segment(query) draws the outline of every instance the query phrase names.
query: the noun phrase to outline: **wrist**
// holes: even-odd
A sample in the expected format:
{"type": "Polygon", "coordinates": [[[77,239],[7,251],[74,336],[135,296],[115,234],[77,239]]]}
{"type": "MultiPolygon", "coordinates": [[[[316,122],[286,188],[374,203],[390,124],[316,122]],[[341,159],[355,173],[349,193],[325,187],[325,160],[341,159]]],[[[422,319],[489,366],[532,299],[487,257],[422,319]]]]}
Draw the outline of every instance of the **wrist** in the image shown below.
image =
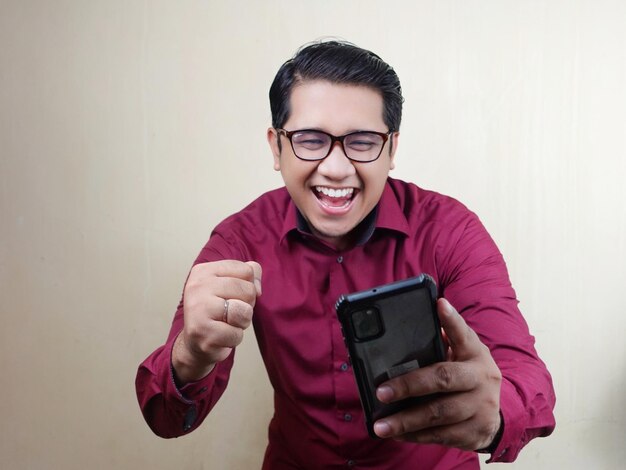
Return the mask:
{"type": "Polygon", "coordinates": [[[499,413],[499,426],[492,439],[490,443],[486,447],[481,448],[474,451],[478,453],[491,454],[495,451],[499,444],[503,434],[504,428],[504,422],[503,417],[501,411],[499,413]]]}
{"type": "Polygon", "coordinates": [[[214,369],[215,363],[207,363],[197,359],[185,344],[183,331],[181,331],[175,341],[172,350],[171,359],[171,363],[175,379],[177,386],[181,387],[187,383],[196,381],[201,379],[210,373],[214,369]]]}

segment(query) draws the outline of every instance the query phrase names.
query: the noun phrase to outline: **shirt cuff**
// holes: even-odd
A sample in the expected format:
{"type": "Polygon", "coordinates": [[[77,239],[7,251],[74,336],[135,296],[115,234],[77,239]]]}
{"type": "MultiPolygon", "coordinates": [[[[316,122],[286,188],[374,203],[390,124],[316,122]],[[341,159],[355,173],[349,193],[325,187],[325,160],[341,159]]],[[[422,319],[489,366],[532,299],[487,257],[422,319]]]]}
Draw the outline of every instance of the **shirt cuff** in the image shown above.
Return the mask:
{"type": "Polygon", "coordinates": [[[491,454],[491,456],[487,463],[498,462],[511,462],[515,460],[523,445],[521,437],[524,433],[526,419],[523,405],[514,385],[504,378],[501,385],[500,407],[502,418],[502,434],[499,442],[491,454]]]}
{"type": "Polygon", "coordinates": [[[181,387],[177,385],[171,357],[173,342],[169,349],[169,366],[170,376],[167,385],[167,394],[176,396],[178,404],[176,407],[181,414],[182,422],[182,429],[183,433],[189,433],[199,425],[206,415],[206,412],[200,412],[202,401],[210,398],[219,376],[219,370],[221,367],[221,363],[216,363],[212,370],[203,378],[197,381],[190,382],[181,387]]]}
{"type": "Polygon", "coordinates": [[[169,351],[170,365],[170,377],[168,387],[181,401],[188,405],[207,398],[210,393],[218,374],[216,371],[219,367],[219,363],[216,363],[212,370],[204,377],[196,381],[190,382],[181,387],[176,384],[174,368],[173,367],[171,357],[174,343],[173,341],[169,351]]]}

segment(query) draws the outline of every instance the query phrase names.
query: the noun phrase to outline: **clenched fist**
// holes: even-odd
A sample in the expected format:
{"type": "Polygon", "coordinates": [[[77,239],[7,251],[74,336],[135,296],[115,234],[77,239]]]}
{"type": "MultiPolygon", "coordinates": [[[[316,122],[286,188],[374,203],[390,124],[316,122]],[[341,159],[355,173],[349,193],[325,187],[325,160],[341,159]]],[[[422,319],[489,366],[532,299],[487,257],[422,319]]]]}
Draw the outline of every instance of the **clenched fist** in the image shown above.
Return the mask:
{"type": "Polygon", "coordinates": [[[244,262],[232,260],[221,261],[197,264],[193,267],[186,283],[183,296],[184,310],[184,327],[175,342],[172,353],[172,364],[179,382],[184,383],[197,380],[207,375],[217,362],[224,360],[230,353],[232,349],[241,343],[244,331],[251,323],[256,298],[261,294],[261,266],[254,261],[244,262]]]}

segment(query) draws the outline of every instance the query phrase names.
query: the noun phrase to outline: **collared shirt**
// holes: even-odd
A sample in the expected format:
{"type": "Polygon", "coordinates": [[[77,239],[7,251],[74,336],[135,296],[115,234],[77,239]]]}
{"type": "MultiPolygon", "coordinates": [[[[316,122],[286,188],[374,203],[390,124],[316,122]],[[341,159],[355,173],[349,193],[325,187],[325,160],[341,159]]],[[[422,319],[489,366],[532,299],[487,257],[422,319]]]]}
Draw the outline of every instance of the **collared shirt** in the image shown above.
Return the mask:
{"type": "MultiPolygon", "coordinates": [[[[523,318],[501,254],[475,214],[453,199],[390,177],[375,212],[362,223],[356,246],[339,251],[312,236],[284,187],[267,193],[217,226],[195,263],[229,259],[258,261],[263,267],[263,291],[254,308],[253,325],[274,393],[275,412],[269,427],[269,444],[265,456],[264,469],[292,469],[373,468],[377,469],[478,468],[477,454],[435,445],[422,445],[369,438],[334,306],[338,296],[425,273],[434,277],[440,295],[448,299],[489,348],[502,373],[501,402],[504,430],[500,441],[492,456],[492,461],[512,461],[531,438],[548,435],[554,427],[553,409],[555,398],[550,375],[534,349],[534,341],[523,318]]],[[[166,438],[186,434],[199,425],[225,390],[233,362],[234,352],[205,378],[177,389],[171,370],[172,345],[184,322],[181,300],[166,344],[149,356],[139,367],[136,384],[140,408],[153,431],[166,438]]]]}

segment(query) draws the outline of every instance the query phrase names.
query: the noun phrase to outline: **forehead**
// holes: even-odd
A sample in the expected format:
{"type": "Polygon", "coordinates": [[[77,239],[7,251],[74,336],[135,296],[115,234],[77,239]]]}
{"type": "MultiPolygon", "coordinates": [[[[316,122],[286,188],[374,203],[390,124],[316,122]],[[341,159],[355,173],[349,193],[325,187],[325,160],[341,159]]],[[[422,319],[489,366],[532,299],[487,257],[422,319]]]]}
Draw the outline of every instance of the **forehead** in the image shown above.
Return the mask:
{"type": "Polygon", "coordinates": [[[368,130],[387,131],[383,117],[383,100],[380,92],[369,87],[349,84],[339,84],[321,80],[300,82],[292,90],[290,98],[290,115],[284,127],[289,130],[309,128],[318,129],[337,134],[341,134],[357,130],[368,130]]]}

